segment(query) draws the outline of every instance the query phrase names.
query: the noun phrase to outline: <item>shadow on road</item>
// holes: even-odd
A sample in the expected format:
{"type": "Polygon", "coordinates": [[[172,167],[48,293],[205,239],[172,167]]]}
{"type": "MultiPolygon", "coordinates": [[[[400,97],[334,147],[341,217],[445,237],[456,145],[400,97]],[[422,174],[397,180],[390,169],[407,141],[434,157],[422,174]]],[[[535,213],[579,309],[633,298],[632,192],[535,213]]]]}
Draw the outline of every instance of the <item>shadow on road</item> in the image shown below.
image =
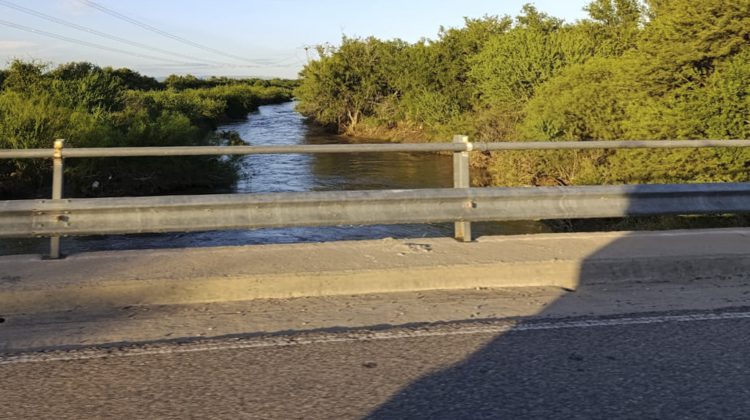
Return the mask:
{"type": "MultiPolygon", "coordinates": [[[[641,325],[581,326],[570,328],[551,327],[543,332],[519,327],[494,339],[464,360],[443,370],[432,373],[410,384],[370,414],[368,419],[593,418],[729,418],[750,411],[750,348],[746,345],[750,332],[747,322],[697,322],[683,323],[661,322],[655,313],[654,323],[641,325]]],[[[587,301],[614,307],[620,305],[602,284],[610,281],[605,276],[613,274],[608,258],[629,249],[636,256],[647,249],[637,250],[639,234],[632,234],[614,242],[590,256],[582,265],[577,293],[589,293],[587,301]]],[[[677,258],[651,262],[645,257],[640,262],[618,267],[617,277],[643,278],[648,281],[643,287],[658,287],[658,278],[682,278],[686,288],[707,281],[699,277],[707,272],[706,261],[697,254],[695,259],[677,258]]],[[[581,305],[581,300],[571,293],[546,307],[538,316],[555,318],[561,313],[570,313],[570,305],[581,305]]],[[[710,262],[718,270],[722,264],[732,264],[731,258],[710,262]]],[[[683,253],[679,245],[672,250],[664,250],[666,255],[683,253]]],[[[576,313],[586,314],[588,307],[578,307],[576,313]]],[[[712,245],[706,242],[706,253],[712,245]]]]}
{"type": "MultiPolygon", "coordinates": [[[[613,322],[609,325],[548,323],[543,332],[520,324],[516,329],[481,342],[486,344],[467,357],[457,351],[442,360],[461,361],[421,377],[394,394],[390,389],[379,395],[375,384],[394,383],[367,376],[381,374],[376,362],[361,363],[363,345],[343,354],[313,346],[301,349],[310,353],[301,360],[282,358],[290,353],[269,349],[268,358],[280,356],[275,365],[258,363],[265,378],[277,379],[280,366],[289,372],[270,393],[288,400],[292,394],[312,395],[307,402],[319,404],[328,416],[335,411],[325,404],[365,405],[371,419],[550,418],[727,418],[750,412],[750,370],[749,323],[731,319],[718,322],[666,322],[656,313],[650,323],[613,322]],[[312,366],[307,357],[330,354],[322,366],[312,366]],[[340,359],[356,362],[353,369],[336,371],[340,359]],[[322,383],[315,382],[319,373],[337,376],[322,383]],[[391,398],[372,410],[370,397],[381,403],[387,396],[391,398]],[[348,401],[346,392],[356,395],[357,401],[348,401]]],[[[727,252],[733,244],[721,243],[709,230],[695,234],[675,232],[657,236],[636,233],[618,238],[592,254],[581,264],[576,293],[565,295],[540,312],[539,318],[575,313],[585,318],[596,307],[620,305],[622,296],[606,292],[616,278],[632,284],[636,278],[644,282],[643,288],[659,288],[659,279],[676,279],[688,289],[709,281],[719,283],[726,280],[729,266],[741,269],[739,278],[750,279],[750,261],[742,260],[746,251],[727,252]],[[631,256],[630,264],[622,255],[631,256]],[[657,250],[660,258],[651,258],[657,250]],[[586,300],[576,298],[586,293],[586,300]]],[[[235,260],[236,268],[222,258],[189,259],[184,263],[167,265],[154,254],[146,261],[119,254],[118,260],[106,266],[84,270],[76,265],[76,274],[94,279],[136,267],[130,278],[168,278],[200,270],[243,273],[247,257],[241,249],[232,251],[242,254],[235,260]]],[[[432,345],[441,339],[433,337],[432,342],[420,342],[431,354],[399,352],[403,359],[422,361],[424,366],[444,366],[426,358],[449,354],[432,345]]],[[[129,324],[132,307],[114,314],[104,312],[100,319],[89,319],[111,328],[129,324]]],[[[53,326],[36,332],[51,345],[59,334],[53,326]]],[[[134,302],[148,298],[137,289],[117,290],[111,294],[130,293],[134,302]]],[[[240,376],[233,370],[218,371],[215,383],[224,384],[227,378],[240,376]]],[[[283,262],[301,258],[291,246],[283,262]]],[[[382,341],[396,352],[412,337],[396,345],[382,341]]],[[[353,258],[339,249],[331,258],[353,258]]],[[[403,363],[403,371],[413,367],[421,376],[425,370],[403,363]]],[[[267,272],[271,273],[279,268],[271,263],[267,272]]],[[[248,376],[250,382],[255,383],[259,377],[248,376]]],[[[197,377],[196,384],[203,384],[204,377],[197,377]]],[[[452,336],[453,343],[466,337],[452,336]]],[[[253,361],[249,351],[241,354],[253,361]]],[[[184,372],[193,373],[192,364],[184,372]]],[[[377,359],[377,352],[367,356],[377,359]]],[[[319,251],[314,258],[323,259],[319,251]]]]}

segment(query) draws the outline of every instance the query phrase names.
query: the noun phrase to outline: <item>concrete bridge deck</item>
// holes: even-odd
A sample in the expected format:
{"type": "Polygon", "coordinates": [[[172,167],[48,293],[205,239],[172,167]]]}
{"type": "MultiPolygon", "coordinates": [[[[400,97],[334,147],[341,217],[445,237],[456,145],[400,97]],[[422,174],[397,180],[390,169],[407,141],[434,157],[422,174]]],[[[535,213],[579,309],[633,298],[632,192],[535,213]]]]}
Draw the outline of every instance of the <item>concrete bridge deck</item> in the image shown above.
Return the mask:
{"type": "Polygon", "coordinates": [[[0,257],[0,315],[40,313],[73,310],[97,310],[118,307],[232,302],[263,299],[356,295],[380,293],[519,287],[550,287],[573,289],[590,286],[629,283],[712,282],[750,280],[750,229],[706,230],[632,233],[628,232],[489,237],[467,244],[448,239],[391,240],[310,244],[88,253],[70,256],[61,261],[46,261],[34,255],[0,257]]]}
{"type": "Polygon", "coordinates": [[[554,235],[482,239],[470,245],[447,240],[383,241],[305,245],[80,254],[61,261],[43,261],[37,256],[0,257],[0,375],[5,392],[1,411],[11,417],[107,416],[124,417],[183,417],[205,412],[205,416],[246,417],[254,413],[281,418],[364,418],[437,417],[442,412],[454,417],[503,417],[496,413],[533,413],[533,417],[556,417],[562,412],[609,418],[627,413],[643,417],[740,417],[747,412],[747,338],[750,328],[749,229],[681,232],[554,235]],[[242,299],[269,296],[314,296],[291,299],[242,299]],[[550,283],[552,287],[508,287],[550,283]],[[403,292],[369,294],[379,290],[403,292]]]}

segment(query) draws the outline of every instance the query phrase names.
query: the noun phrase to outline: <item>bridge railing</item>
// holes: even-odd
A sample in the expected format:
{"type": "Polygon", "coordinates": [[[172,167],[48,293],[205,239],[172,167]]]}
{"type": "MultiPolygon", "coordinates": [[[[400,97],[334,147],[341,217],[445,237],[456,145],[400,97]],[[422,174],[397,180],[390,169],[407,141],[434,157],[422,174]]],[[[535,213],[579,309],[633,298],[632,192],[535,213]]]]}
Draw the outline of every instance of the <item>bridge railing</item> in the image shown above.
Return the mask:
{"type": "Polygon", "coordinates": [[[619,149],[730,148],[750,147],[750,140],[550,142],[470,143],[467,136],[455,136],[453,143],[421,144],[296,145],[284,146],[186,147],[102,148],[65,148],[62,140],[56,141],[53,149],[0,150],[0,159],[49,158],[53,160],[53,187],[51,200],[22,200],[0,201],[0,237],[51,237],[50,258],[60,258],[60,236],[200,231],[278,227],[455,222],[455,239],[471,242],[471,222],[487,221],[570,219],[619,217],[644,215],[721,214],[750,212],[750,185],[745,183],[515,188],[470,188],[469,153],[484,151],[619,149]],[[368,153],[368,152],[453,153],[454,189],[442,189],[323,192],[69,199],[63,199],[63,159],[78,158],[282,154],[368,153]]]}

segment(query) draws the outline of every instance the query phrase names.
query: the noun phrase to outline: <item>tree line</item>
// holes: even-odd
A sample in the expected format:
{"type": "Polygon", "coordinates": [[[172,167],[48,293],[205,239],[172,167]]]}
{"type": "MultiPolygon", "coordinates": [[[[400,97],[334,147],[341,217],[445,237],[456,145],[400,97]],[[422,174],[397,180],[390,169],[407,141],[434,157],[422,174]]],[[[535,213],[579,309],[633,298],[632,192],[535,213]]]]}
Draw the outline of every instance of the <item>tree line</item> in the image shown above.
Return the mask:
{"type": "MultiPolygon", "coordinates": [[[[441,28],[437,39],[408,43],[401,40],[344,37],[340,46],[319,46],[318,58],[308,63],[301,73],[301,83],[296,92],[300,111],[321,124],[351,135],[407,140],[437,141],[450,139],[452,134],[468,134],[481,141],[565,141],[662,139],[750,139],[750,0],[594,0],[585,7],[589,18],[570,23],[544,13],[527,4],[516,18],[493,16],[467,20],[461,28],[441,28]]],[[[475,163],[485,168],[483,183],[497,185],[552,185],[749,180],[750,152],[743,150],[716,150],[659,151],[509,152],[480,156],[475,163]]]]}
{"type": "MultiPolygon", "coordinates": [[[[237,118],[241,118],[262,105],[290,101],[296,81],[278,80],[214,78],[205,80],[190,76],[171,76],[162,82],[129,69],[102,68],[89,63],[69,63],[52,68],[40,63],[16,60],[0,73],[0,148],[12,149],[35,148],[50,148],[54,139],[64,138],[68,147],[198,146],[243,143],[236,134],[215,132],[219,124],[237,118]]],[[[227,189],[237,180],[237,160],[212,157],[185,158],[115,159],[70,160],[65,166],[68,194],[83,196],[151,194],[189,190],[208,190],[227,189]]],[[[43,195],[49,187],[50,162],[42,160],[0,160],[0,197],[11,198],[33,197],[43,195]]]]}

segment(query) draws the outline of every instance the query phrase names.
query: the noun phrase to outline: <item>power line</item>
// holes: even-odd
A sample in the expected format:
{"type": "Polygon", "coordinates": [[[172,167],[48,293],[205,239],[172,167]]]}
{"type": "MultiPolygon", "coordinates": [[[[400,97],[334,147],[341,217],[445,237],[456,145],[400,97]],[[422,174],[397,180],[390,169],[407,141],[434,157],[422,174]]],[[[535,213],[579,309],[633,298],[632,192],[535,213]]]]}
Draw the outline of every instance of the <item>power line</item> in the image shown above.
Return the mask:
{"type": "Polygon", "coordinates": [[[96,48],[112,52],[163,62],[165,61],[184,66],[195,67],[209,67],[204,63],[189,63],[143,54],[106,46],[98,44],[71,38],[31,27],[21,25],[11,22],[0,20],[0,25],[2,25],[20,30],[76,44],[93,48],[96,48]]]}
{"type": "Polygon", "coordinates": [[[116,18],[137,26],[160,35],[190,46],[209,52],[242,61],[253,63],[253,61],[246,58],[224,52],[217,49],[200,44],[189,40],[183,37],[169,33],[153,26],[125,15],[114,10],[110,9],[90,0],[79,0],[80,3],[116,18]]]}
{"type": "Polygon", "coordinates": [[[228,63],[217,62],[210,60],[206,60],[190,56],[151,46],[106,33],[45,14],[4,0],[0,0],[0,5],[31,15],[65,26],[81,31],[136,47],[170,55],[200,62],[204,62],[221,65],[227,65],[228,63]]]}
{"type": "Polygon", "coordinates": [[[202,67],[216,67],[251,68],[285,66],[296,64],[288,62],[294,56],[288,56],[278,60],[268,59],[257,60],[255,65],[241,65],[202,59],[166,50],[126,39],[68,21],[4,0],[0,0],[0,5],[81,31],[140,48],[197,61],[193,63],[185,62],[129,51],[68,37],[39,29],[1,20],[0,24],[20,30],[80,45],[151,60],[173,63],[179,66],[202,67]]]}
{"type": "Polygon", "coordinates": [[[295,48],[294,54],[285,56],[286,57],[275,60],[269,59],[265,59],[257,60],[260,62],[265,62],[264,66],[271,67],[287,66],[297,64],[300,60],[298,53],[299,48],[295,48]]]}

